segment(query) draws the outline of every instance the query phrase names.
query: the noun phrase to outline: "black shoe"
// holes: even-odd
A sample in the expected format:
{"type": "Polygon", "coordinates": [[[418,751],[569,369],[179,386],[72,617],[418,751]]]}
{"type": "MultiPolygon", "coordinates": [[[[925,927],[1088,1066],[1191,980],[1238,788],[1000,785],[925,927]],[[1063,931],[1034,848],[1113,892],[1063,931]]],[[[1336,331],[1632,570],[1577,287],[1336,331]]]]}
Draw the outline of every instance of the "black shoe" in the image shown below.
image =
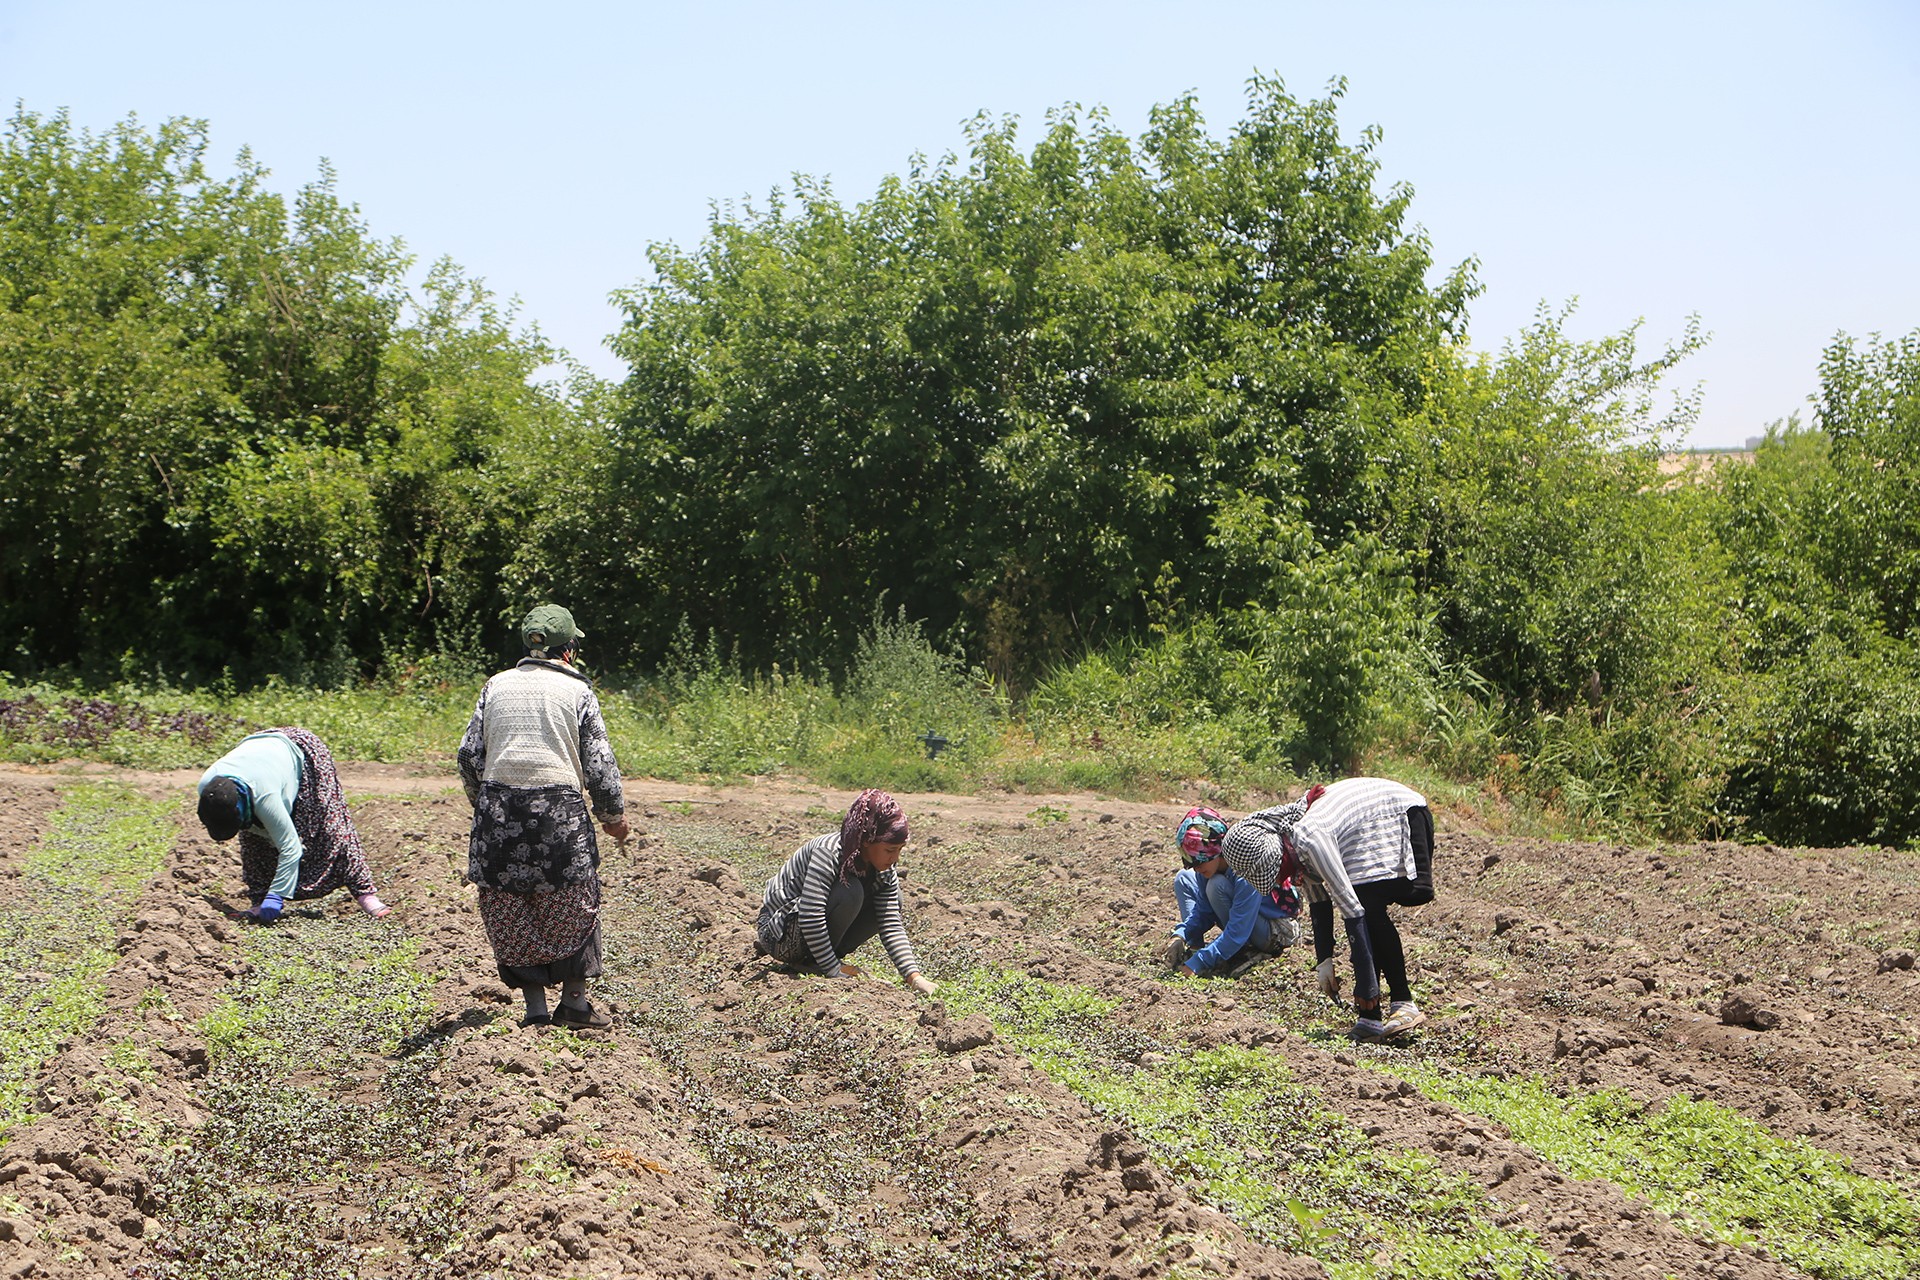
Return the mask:
{"type": "Polygon", "coordinates": [[[609,1030],[612,1025],[612,1019],[589,1004],[583,1009],[575,1009],[562,1003],[554,1010],[551,1021],[553,1025],[576,1030],[589,1030],[600,1031],[609,1030]]]}
{"type": "Polygon", "coordinates": [[[554,1020],[550,1014],[524,1017],[519,1024],[521,1028],[551,1026],[554,1020]]]}

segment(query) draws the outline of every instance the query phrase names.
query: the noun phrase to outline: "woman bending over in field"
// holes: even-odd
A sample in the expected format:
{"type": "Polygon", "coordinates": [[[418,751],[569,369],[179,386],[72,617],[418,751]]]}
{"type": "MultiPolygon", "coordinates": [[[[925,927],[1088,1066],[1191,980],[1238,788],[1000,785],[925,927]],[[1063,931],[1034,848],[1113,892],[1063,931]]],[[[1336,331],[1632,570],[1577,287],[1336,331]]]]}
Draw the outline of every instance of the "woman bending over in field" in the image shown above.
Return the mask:
{"type": "Polygon", "coordinates": [[[839,831],[821,835],[803,844],[768,882],[758,920],[758,949],[783,963],[829,976],[858,977],[859,971],[843,959],[876,934],[904,980],[919,994],[933,994],[937,985],[923,975],[905,932],[896,864],[908,839],[908,824],[900,804],[886,792],[872,789],[862,792],[849,808],[839,831]]]}
{"type": "Polygon", "coordinates": [[[1344,919],[1354,977],[1355,1039],[1375,1039],[1398,1035],[1426,1021],[1412,996],[1400,937],[1387,908],[1420,905],[1433,901],[1433,824],[1426,798],[1397,782],[1374,778],[1354,778],[1311,788],[1300,801],[1254,813],[1233,826],[1223,843],[1223,855],[1234,870],[1263,892],[1298,869],[1310,905],[1320,990],[1331,998],[1338,997],[1339,979],[1334,970],[1333,909],[1337,904],[1344,919]],[[1379,980],[1384,975],[1391,1001],[1386,1018],[1381,1019],[1379,980]]]}
{"type": "Polygon", "coordinates": [[[1212,973],[1234,975],[1266,956],[1277,954],[1300,939],[1300,897],[1292,884],[1283,878],[1276,889],[1263,894],[1228,867],[1221,845],[1228,826],[1220,814],[1207,806],[1190,809],[1176,829],[1175,842],[1185,867],[1175,875],[1174,890],[1180,917],[1165,945],[1163,957],[1170,974],[1200,976],[1212,973]],[[1219,935],[1209,944],[1205,936],[1216,927],[1219,935]]]}
{"type": "Polygon", "coordinates": [[[478,904],[503,984],[523,991],[526,1024],[605,1030],[612,1022],[587,1000],[587,981],[602,974],[599,855],[593,819],[616,841],[628,836],[621,779],[595,692],[573,663],[582,634],[567,609],[547,604],[530,611],[521,628],[527,654],[514,668],[491,677],[481,693],[458,753],[458,768],[474,811],[467,878],[478,887],[478,904]],[[550,1010],[547,987],[558,984],[562,991],[560,1006],[550,1010]],[[592,819],[583,792],[592,799],[592,819]]]}
{"type": "Polygon", "coordinates": [[[321,897],[344,885],[350,889],[364,913],[379,919],[390,911],[376,894],[371,872],[350,817],[333,757],[320,738],[301,728],[283,727],[249,736],[209,767],[198,782],[198,815],[209,836],[220,843],[239,835],[243,879],[253,903],[247,913],[265,924],[278,919],[287,901],[321,897]]]}

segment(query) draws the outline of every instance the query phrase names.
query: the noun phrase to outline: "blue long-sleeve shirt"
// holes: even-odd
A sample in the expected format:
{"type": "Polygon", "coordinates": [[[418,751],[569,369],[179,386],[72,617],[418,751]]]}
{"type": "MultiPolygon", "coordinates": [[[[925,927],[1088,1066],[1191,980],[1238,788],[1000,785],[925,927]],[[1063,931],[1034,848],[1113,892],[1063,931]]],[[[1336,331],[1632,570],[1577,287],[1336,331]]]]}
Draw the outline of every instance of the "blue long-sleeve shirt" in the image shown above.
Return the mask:
{"type": "Polygon", "coordinates": [[[1227,963],[1246,946],[1259,919],[1278,920],[1284,915],[1279,904],[1224,867],[1214,878],[1225,877],[1232,883],[1233,895],[1226,920],[1221,920],[1212,908],[1204,891],[1204,883],[1188,917],[1178,926],[1178,931],[1191,949],[1196,947],[1185,966],[1196,975],[1227,963]],[[1203,948],[1200,944],[1208,930],[1218,926],[1219,936],[1203,948]]]}
{"type": "Polygon", "coordinates": [[[269,891],[290,901],[297,888],[303,847],[290,815],[301,785],[304,763],[299,748],[285,735],[270,732],[251,735],[206,769],[196,788],[200,794],[219,776],[233,777],[246,784],[252,803],[250,830],[265,836],[278,849],[278,861],[269,891]]]}

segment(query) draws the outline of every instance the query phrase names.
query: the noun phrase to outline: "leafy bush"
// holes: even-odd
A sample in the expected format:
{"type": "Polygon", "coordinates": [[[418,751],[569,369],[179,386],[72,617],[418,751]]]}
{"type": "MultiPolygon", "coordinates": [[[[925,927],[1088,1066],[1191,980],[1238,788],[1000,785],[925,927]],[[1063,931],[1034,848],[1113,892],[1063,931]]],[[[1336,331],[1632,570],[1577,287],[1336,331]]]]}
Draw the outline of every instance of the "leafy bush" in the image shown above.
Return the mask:
{"type": "Polygon", "coordinates": [[[881,740],[901,745],[929,732],[946,738],[957,759],[968,759],[993,739],[997,713],[1004,712],[1005,698],[983,669],[969,668],[961,655],[936,651],[924,636],[920,623],[908,619],[903,607],[891,621],[876,607],[870,629],[859,637],[845,689],[846,707],[881,740]]]}
{"type": "Polygon", "coordinates": [[[1822,845],[1868,842],[1902,845],[1920,840],[1920,692],[1920,660],[1908,649],[1884,641],[1857,655],[1836,637],[1820,637],[1803,657],[1784,662],[1758,683],[1761,693],[1749,733],[1721,804],[1776,841],[1822,845]]]}

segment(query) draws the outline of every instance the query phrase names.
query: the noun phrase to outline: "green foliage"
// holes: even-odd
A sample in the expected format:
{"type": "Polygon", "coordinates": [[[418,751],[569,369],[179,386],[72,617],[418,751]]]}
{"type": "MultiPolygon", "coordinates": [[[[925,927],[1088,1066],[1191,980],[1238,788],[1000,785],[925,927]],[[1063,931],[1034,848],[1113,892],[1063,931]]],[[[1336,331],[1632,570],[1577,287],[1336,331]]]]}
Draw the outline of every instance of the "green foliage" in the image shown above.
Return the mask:
{"type": "Polygon", "coordinates": [[[1913,692],[1920,667],[1920,504],[1913,495],[1920,472],[1920,331],[1897,341],[1858,343],[1842,335],[1825,355],[1815,431],[1790,423],[1769,432],[1752,466],[1729,479],[1720,527],[1745,572],[1738,612],[1744,662],[1755,672],[1753,708],[1730,752],[1734,763],[1721,806],[1776,839],[1837,844],[1865,840],[1905,844],[1920,838],[1920,788],[1913,763],[1920,748],[1920,704],[1913,692]]]}
{"type": "Polygon", "coordinates": [[[267,173],[243,152],[229,177],[209,172],[205,124],[174,119],[149,132],[131,119],[99,135],[21,109],[0,141],[0,630],[17,638],[7,664],[24,672],[74,664],[95,673],[175,672],[209,678],[232,666],[242,678],[341,681],[390,647],[454,647],[496,627],[513,522],[542,466],[533,434],[551,435],[569,411],[565,398],[526,379],[553,356],[536,335],[516,336],[482,289],[443,262],[412,292],[401,247],[373,239],[326,171],[290,201],[266,189],[267,173]]]}
{"type": "Polygon", "coordinates": [[[1908,641],[1920,639],[1920,329],[1898,340],[1859,343],[1843,334],[1828,349],[1822,362],[1818,423],[1830,441],[1835,474],[1842,482],[1829,526],[1821,532],[1833,564],[1868,591],[1874,619],[1887,634],[1908,641]]]}
{"type": "Polygon", "coordinates": [[[1031,152],[1020,151],[1013,122],[976,119],[966,160],[917,165],[851,210],[805,178],[764,209],[723,210],[698,250],[655,249],[656,283],[622,295],[630,317],[614,345],[631,366],[609,482],[630,500],[608,507],[599,592],[633,583],[662,605],[621,634],[637,657],[664,650],[675,617],[698,617],[738,640],[748,661],[849,662],[855,630],[883,592],[940,636],[959,640],[1001,679],[1017,682],[1076,650],[1142,625],[1156,590],[1208,607],[1241,596],[1211,535],[1234,490],[1283,507],[1303,488],[1314,493],[1313,529],[1330,542],[1380,511],[1387,482],[1367,457],[1365,415],[1417,390],[1418,353],[1454,326],[1471,285],[1464,270],[1429,288],[1426,242],[1403,228],[1408,192],[1376,193],[1375,133],[1342,141],[1332,98],[1298,102],[1272,80],[1253,81],[1246,116],[1223,141],[1209,136],[1191,98],[1160,108],[1139,140],[1116,134],[1101,115],[1059,110],[1031,152]]]}
{"type": "Polygon", "coordinates": [[[1708,1238],[1736,1245],[1756,1240],[1781,1259],[1821,1280],[1908,1280],[1920,1274],[1920,1205],[1895,1187],[1854,1173],[1843,1159],[1798,1139],[1780,1139],[1764,1127],[1713,1103],[1676,1095],[1658,1107],[1647,1107],[1619,1092],[1558,1095],[1537,1077],[1471,1077],[1417,1071],[1424,1092],[1507,1125],[1514,1138],[1577,1177],[1608,1179],[1708,1238]]]}
{"type": "Polygon", "coordinates": [[[1696,405],[1683,399],[1666,416],[1653,417],[1659,378],[1701,342],[1695,331],[1650,362],[1638,357],[1634,330],[1588,343],[1564,336],[1565,315],[1544,314],[1495,360],[1445,357],[1428,370],[1429,395],[1419,415],[1400,425],[1418,479],[1402,491],[1401,545],[1416,559],[1422,594],[1434,603],[1447,648],[1517,704],[1563,707],[1576,697],[1638,696],[1683,683],[1711,659],[1721,617],[1715,609],[1723,564],[1706,527],[1693,514],[1693,491],[1659,486],[1655,467],[1662,444],[1691,421],[1696,405]]]}
{"type": "Polygon", "coordinates": [[[1862,644],[1855,653],[1837,636],[1814,638],[1805,653],[1785,660],[1755,681],[1759,694],[1744,758],[1734,768],[1721,803],[1779,841],[1819,845],[1861,843],[1908,844],[1920,838],[1920,689],[1920,652],[1884,639],[1862,644]]]}
{"type": "Polygon", "coordinates": [[[845,699],[850,709],[889,741],[913,740],[917,733],[937,733],[949,741],[948,750],[961,760],[994,735],[996,713],[1004,713],[1006,702],[984,670],[968,668],[960,655],[938,651],[926,640],[920,623],[908,619],[903,609],[892,621],[876,606],[869,629],[860,634],[846,684],[845,699]]]}
{"type": "Polygon", "coordinates": [[[103,976],[118,958],[111,944],[141,886],[159,867],[173,839],[169,803],[144,800],[120,788],[91,786],[71,789],[21,868],[20,891],[0,915],[0,1135],[31,1113],[30,1096],[40,1065],[67,1039],[91,1027],[104,1010],[103,976]]]}
{"type": "MultiPolygon", "coordinates": [[[[798,760],[812,758],[816,743],[832,722],[831,693],[810,682],[776,671],[768,677],[743,673],[737,665],[714,663],[686,677],[670,679],[633,695],[655,733],[631,759],[626,753],[622,734],[613,732],[613,743],[624,767],[670,776],[774,773],[798,760]]],[[[610,714],[622,705],[618,699],[603,699],[603,709],[610,714]]]]}
{"type": "Polygon", "coordinates": [[[697,248],[654,247],[654,279],[622,293],[624,383],[599,384],[448,261],[416,277],[400,243],[376,240],[328,173],[287,197],[245,152],[224,175],[210,169],[203,122],[123,123],[99,135],[20,108],[0,139],[0,618],[10,676],[0,705],[0,755],[190,765],[224,732],[292,720],[317,730],[346,757],[444,759],[510,619],[539,598],[585,606],[618,748],[631,769],[675,777],[808,770],[832,784],[954,789],[990,782],[1150,795],[1189,781],[1224,796],[1407,757],[1580,830],[1904,843],[1920,839],[1920,710],[1908,695],[1920,633],[1920,337],[1836,339],[1824,356],[1816,421],[1773,429],[1751,464],[1675,479],[1658,465],[1698,405],[1660,389],[1701,335],[1643,356],[1637,330],[1583,340],[1548,309],[1493,357],[1465,346],[1473,264],[1436,274],[1404,187],[1382,185],[1375,130],[1341,136],[1338,87],[1313,101],[1256,76],[1241,120],[1215,137],[1189,97],[1157,109],[1138,138],[1117,133],[1102,113],[1063,107],[1027,145],[1011,120],[977,117],[962,156],[921,160],[851,207],[804,177],[760,207],[722,205],[697,248]],[[931,730],[954,745],[936,761],[914,739],[931,730]]]}
{"type": "Polygon", "coordinates": [[[974,969],[949,978],[942,993],[955,1010],[987,1012],[1000,1032],[1041,1070],[1120,1123],[1199,1198],[1222,1209],[1258,1237],[1317,1257],[1338,1280],[1386,1277],[1541,1280],[1556,1273],[1549,1258],[1528,1234],[1494,1226],[1487,1194],[1472,1180],[1446,1174],[1429,1155],[1380,1149],[1293,1079],[1282,1056],[1267,1050],[1224,1047],[1194,1051],[1158,1044],[1116,1025],[1109,1016],[1113,1002],[1076,986],[1047,983],[1021,974],[974,969]],[[1148,1052],[1165,1058],[1162,1066],[1138,1066],[1148,1052]]]}

